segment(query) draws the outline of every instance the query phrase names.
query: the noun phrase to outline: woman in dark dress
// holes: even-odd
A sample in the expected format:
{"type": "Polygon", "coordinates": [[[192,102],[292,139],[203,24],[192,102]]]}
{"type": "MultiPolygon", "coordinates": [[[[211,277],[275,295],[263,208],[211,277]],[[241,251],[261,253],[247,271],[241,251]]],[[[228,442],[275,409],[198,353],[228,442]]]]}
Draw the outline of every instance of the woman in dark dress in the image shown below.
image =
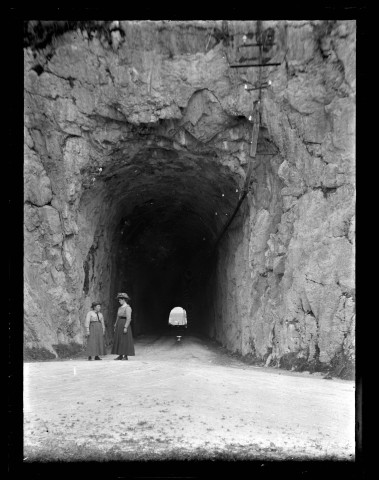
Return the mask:
{"type": "Polygon", "coordinates": [[[117,318],[114,328],[114,339],[111,354],[116,354],[119,356],[114,360],[128,360],[128,356],[134,356],[135,354],[132,332],[130,326],[132,309],[126,301],[130,301],[129,296],[125,293],[120,293],[116,296],[120,304],[117,314],[117,318]]]}
{"type": "Polygon", "coordinates": [[[86,335],[87,339],[87,345],[86,352],[88,356],[88,360],[92,360],[92,356],[94,356],[96,360],[102,360],[99,355],[105,355],[104,338],[105,330],[104,319],[102,314],[100,311],[102,305],[98,302],[93,302],[91,306],[92,310],[88,312],[85,322],[86,335]]]}

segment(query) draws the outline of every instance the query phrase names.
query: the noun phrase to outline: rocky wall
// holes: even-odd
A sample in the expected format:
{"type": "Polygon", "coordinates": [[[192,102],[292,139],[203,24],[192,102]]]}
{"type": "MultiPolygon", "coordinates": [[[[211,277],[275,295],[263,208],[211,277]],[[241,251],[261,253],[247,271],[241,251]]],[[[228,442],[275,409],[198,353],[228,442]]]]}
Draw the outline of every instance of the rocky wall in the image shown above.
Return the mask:
{"type": "MultiPolygon", "coordinates": [[[[83,343],[83,321],[92,299],[101,300],[109,330],[114,316],[113,294],[121,286],[118,255],[122,244],[120,223],[138,205],[146,204],[154,195],[161,199],[159,214],[167,210],[166,221],[174,218],[174,198],[192,210],[183,226],[187,238],[196,232],[212,244],[236,206],[247,172],[251,126],[249,119],[259,91],[250,89],[258,80],[258,69],[233,69],[228,65],[241,59],[242,34],[258,35],[256,22],[119,22],[70,26],[35,42],[29,39],[25,48],[25,291],[25,345],[56,352],[55,344],[83,343]]],[[[200,301],[211,312],[204,330],[231,350],[259,359],[269,365],[281,365],[290,354],[307,362],[329,364],[342,356],[354,362],[354,304],[355,26],[355,21],[278,21],[261,23],[262,32],[276,42],[264,55],[281,66],[263,69],[263,81],[271,83],[262,96],[262,124],[249,192],[237,216],[221,242],[213,281],[203,288],[214,296],[200,301]]],[[[247,50],[246,57],[255,58],[254,50],[247,50]]],[[[175,239],[181,239],[178,226],[175,239]]]]}
{"type": "Polygon", "coordinates": [[[275,88],[266,94],[264,105],[264,118],[272,140],[279,149],[279,155],[261,161],[261,166],[266,172],[255,177],[248,209],[244,214],[244,231],[237,234],[231,233],[224,241],[218,277],[227,279],[227,285],[220,284],[217,292],[220,326],[217,338],[231,349],[269,365],[283,365],[295,368],[319,368],[333,364],[338,374],[352,375],[355,356],[354,349],[355,319],[355,191],[354,170],[355,160],[354,29],[352,24],[343,24],[330,29],[328,39],[311,37],[317,30],[308,25],[294,29],[288,39],[303,38],[302,46],[288,50],[286,69],[271,75],[275,88]]]}

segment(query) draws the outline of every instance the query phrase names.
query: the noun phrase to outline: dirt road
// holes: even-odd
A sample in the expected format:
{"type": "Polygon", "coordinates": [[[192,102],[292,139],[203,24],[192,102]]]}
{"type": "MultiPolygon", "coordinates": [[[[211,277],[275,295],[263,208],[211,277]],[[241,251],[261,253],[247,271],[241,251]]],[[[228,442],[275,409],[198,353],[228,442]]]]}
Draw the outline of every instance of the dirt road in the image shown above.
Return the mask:
{"type": "Polygon", "coordinates": [[[172,336],[144,336],[136,341],[136,356],[126,361],[114,361],[115,355],[106,355],[101,362],[82,359],[24,364],[24,455],[26,461],[45,460],[192,458],[279,459],[354,459],[354,382],[343,380],[327,380],[316,374],[298,373],[247,365],[222,353],[199,338],[188,336],[179,344],[172,336]]]}

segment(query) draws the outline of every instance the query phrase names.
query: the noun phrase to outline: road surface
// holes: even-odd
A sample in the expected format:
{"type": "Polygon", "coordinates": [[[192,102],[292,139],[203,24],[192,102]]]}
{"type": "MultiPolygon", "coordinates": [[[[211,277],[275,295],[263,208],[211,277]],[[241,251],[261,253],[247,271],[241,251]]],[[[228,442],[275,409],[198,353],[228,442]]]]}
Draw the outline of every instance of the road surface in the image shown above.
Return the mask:
{"type": "Polygon", "coordinates": [[[141,336],[135,342],[136,356],[126,361],[114,361],[115,355],[105,355],[102,361],[89,361],[84,358],[61,361],[24,363],[24,461],[47,460],[171,459],[200,458],[249,459],[333,459],[354,460],[355,400],[355,386],[353,381],[323,379],[321,374],[298,373],[248,365],[223,353],[213,345],[197,337],[184,334],[182,342],[178,343],[174,336],[141,336]]]}

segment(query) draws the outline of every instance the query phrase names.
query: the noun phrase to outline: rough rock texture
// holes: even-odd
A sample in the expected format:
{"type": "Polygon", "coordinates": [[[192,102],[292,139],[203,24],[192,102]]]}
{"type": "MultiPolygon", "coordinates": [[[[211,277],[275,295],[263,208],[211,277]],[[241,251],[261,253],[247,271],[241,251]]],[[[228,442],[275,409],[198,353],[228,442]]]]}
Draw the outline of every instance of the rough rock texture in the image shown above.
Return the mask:
{"type": "Polygon", "coordinates": [[[355,21],[309,21],[262,22],[261,31],[276,44],[265,48],[265,58],[282,65],[262,69],[263,81],[272,81],[262,94],[262,122],[249,193],[215,253],[212,246],[237,205],[248,169],[252,124],[249,120],[259,90],[249,90],[258,80],[258,68],[232,69],[228,64],[243,60],[256,61],[256,47],[240,48],[245,32],[253,42],[259,37],[258,22],[119,22],[72,23],[51,31],[51,21],[39,27],[40,39],[33,42],[33,21],[25,45],[25,345],[57,352],[53,345],[83,342],[82,322],[92,300],[101,300],[109,334],[115,313],[115,292],[122,289],[132,293],[135,332],[166,324],[171,307],[182,304],[190,310],[188,321],[232,350],[272,365],[297,365],[298,360],[318,366],[340,365],[354,364],[354,279],[355,43],[355,21]]]}

